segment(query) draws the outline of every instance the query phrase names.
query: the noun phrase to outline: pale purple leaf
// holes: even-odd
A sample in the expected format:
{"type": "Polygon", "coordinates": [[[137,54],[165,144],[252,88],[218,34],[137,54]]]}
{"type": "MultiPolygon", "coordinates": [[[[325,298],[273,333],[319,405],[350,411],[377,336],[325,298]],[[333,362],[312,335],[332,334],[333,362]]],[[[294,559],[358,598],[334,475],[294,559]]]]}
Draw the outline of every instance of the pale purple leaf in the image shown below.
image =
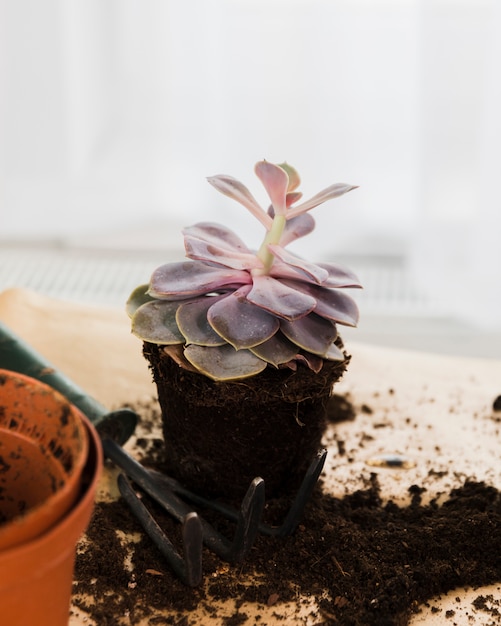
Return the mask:
{"type": "Polygon", "coordinates": [[[303,362],[309,369],[318,374],[321,370],[323,366],[323,358],[310,352],[299,353],[296,357],[297,361],[303,362]]]}
{"type": "Polygon", "coordinates": [[[230,296],[226,294],[221,296],[206,296],[193,301],[181,304],[177,309],[176,318],[177,325],[180,331],[183,335],[187,343],[191,343],[208,346],[222,345],[227,342],[221,336],[217,334],[209,323],[207,317],[208,309],[217,302],[230,296]]]}
{"type": "Polygon", "coordinates": [[[299,187],[301,181],[299,174],[295,168],[286,162],[277,165],[281,168],[287,173],[289,180],[288,191],[291,192],[299,187]]]}
{"type": "Polygon", "coordinates": [[[216,381],[221,381],[247,378],[256,375],[262,371],[267,367],[267,363],[256,356],[248,350],[241,350],[237,351],[231,346],[227,344],[223,346],[213,347],[198,346],[193,344],[186,347],[184,353],[187,360],[202,374],[216,381]]]}
{"type": "Polygon", "coordinates": [[[309,277],[303,272],[294,267],[283,262],[276,258],[270,270],[269,275],[283,282],[283,279],[300,280],[310,281],[309,277]]]}
{"type": "Polygon", "coordinates": [[[218,175],[207,178],[208,182],[223,194],[237,201],[245,207],[264,225],[266,229],[270,228],[272,220],[257,202],[245,185],[233,177],[225,175],[218,175]]]}
{"type": "Polygon", "coordinates": [[[301,199],[303,195],[302,192],[292,191],[293,192],[288,192],[286,196],[286,205],[288,209],[291,205],[292,205],[297,202],[301,199]]]}
{"type": "Polygon", "coordinates": [[[255,172],[265,188],[272,203],[273,208],[276,215],[286,215],[286,196],[289,184],[289,178],[286,172],[279,166],[266,161],[261,161],[255,165],[255,172]]]}
{"type": "Polygon", "coordinates": [[[294,217],[312,209],[321,204],[329,200],[340,196],[352,190],[357,188],[357,186],[350,185],[342,183],[338,183],[328,187],[314,196],[309,200],[299,205],[290,208],[288,212],[290,217],[294,217]]]}
{"type": "Polygon", "coordinates": [[[301,319],[292,322],[283,320],[280,325],[281,332],[291,341],[301,348],[309,352],[322,356],[328,352],[330,346],[337,336],[337,330],[334,323],[315,314],[314,312],[301,319]]]}
{"type": "Polygon", "coordinates": [[[194,261],[185,261],[163,265],[153,272],[150,283],[149,294],[156,298],[167,300],[185,299],[213,292],[238,285],[248,284],[252,281],[248,272],[229,268],[212,267],[202,262],[194,261]]]}
{"type": "Polygon", "coordinates": [[[263,309],[248,301],[245,296],[249,289],[245,287],[218,301],[209,308],[207,316],[210,324],[216,333],[237,349],[250,348],[267,340],[275,334],[279,328],[280,324],[278,319],[263,309]]]}
{"type": "Polygon", "coordinates": [[[358,322],[359,316],[358,306],[350,295],[346,294],[339,290],[329,288],[302,281],[291,281],[284,278],[284,283],[312,297],[316,300],[315,313],[322,317],[347,326],[356,326],[358,322]]]}
{"type": "Polygon", "coordinates": [[[248,253],[251,252],[246,245],[238,235],[228,228],[226,226],[211,222],[200,222],[183,229],[183,234],[200,239],[202,239],[219,247],[227,248],[229,250],[248,253]]]}
{"type": "Polygon", "coordinates": [[[240,270],[259,268],[263,266],[262,262],[253,254],[249,252],[241,252],[235,249],[231,249],[219,246],[214,243],[206,241],[202,239],[185,235],[184,240],[186,256],[194,260],[204,261],[224,267],[240,270]]]}
{"type": "Polygon", "coordinates": [[[138,308],[144,304],[153,300],[153,298],[148,294],[149,284],[144,284],[135,288],[129,297],[126,303],[126,311],[130,318],[135,312],[138,308]]]}
{"type": "Polygon", "coordinates": [[[328,360],[335,360],[344,361],[346,357],[342,350],[334,343],[332,343],[327,352],[322,357],[328,360]]]}
{"type": "Polygon", "coordinates": [[[257,275],[253,277],[253,285],[251,290],[247,296],[247,300],[283,319],[292,320],[303,317],[312,311],[316,305],[316,300],[312,297],[295,289],[288,286],[282,282],[268,275],[257,275]]]}
{"type": "Polygon", "coordinates": [[[272,253],[284,263],[285,263],[300,271],[318,283],[322,283],[327,279],[329,275],[327,271],[319,266],[303,259],[286,250],[280,245],[269,245],[268,248],[272,253]]]}
{"type": "MultiPolygon", "coordinates": [[[[302,192],[293,191],[286,194],[286,205],[287,209],[296,202],[300,200],[303,196],[302,192]]],[[[267,211],[268,215],[273,218],[275,214],[274,208],[270,204],[267,211]]]]}
{"type": "Polygon", "coordinates": [[[133,334],[145,341],[157,344],[175,344],[184,343],[185,340],[178,327],[176,321],[176,313],[179,303],[159,300],[155,300],[145,304],[138,308],[132,318],[131,326],[133,334]]]}
{"type": "Polygon", "coordinates": [[[250,349],[255,355],[276,367],[281,364],[288,362],[296,356],[298,352],[298,347],[287,339],[282,333],[278,332],[268,340],[250,349]]]}
{"type": "Polygon", "coordinates": [[[311,233],[315,227],[315,219],[309,214],[302,214],[291,219],[287,219],[287,221],[282,235],[279,244],[284,247],[294,241],[311,233]]]}
{"type": "Polygon", "coordinates": [[[168,355],[174,362],[182,368],[189,371],[196,373],[201,373],[184,357],[184,350],[185,346],[181,344],[171,345],[163,346],[164,353],[168,355]]]}
{"type": "Polygon", "coordinates": [[[317,264],[328,272],[328,279],[322,283],[322,286],[333,288],[363,288],[357,276],[350,270],[336,264],[330,263],[319,263],[317,264]]]}

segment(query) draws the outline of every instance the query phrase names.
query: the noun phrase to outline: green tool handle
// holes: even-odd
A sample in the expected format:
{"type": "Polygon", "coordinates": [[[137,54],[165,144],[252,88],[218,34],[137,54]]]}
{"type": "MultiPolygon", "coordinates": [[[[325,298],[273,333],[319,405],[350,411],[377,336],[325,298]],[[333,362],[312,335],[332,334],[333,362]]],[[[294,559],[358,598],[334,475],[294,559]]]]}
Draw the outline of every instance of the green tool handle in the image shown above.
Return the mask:
{"type": "Polygon", "coordinates": [[[101,404],[86,393],[39,354],[21,338],[16,335],[4,324],[0,321],[0,369],[5,369],[17,372],[39,380],[56,390],[85,414],[97,429],[101,435],[105,434],[121,444],[125,443],[133,433],[139,416],[131,409],[125,408],[110,412],[101,404]]]}

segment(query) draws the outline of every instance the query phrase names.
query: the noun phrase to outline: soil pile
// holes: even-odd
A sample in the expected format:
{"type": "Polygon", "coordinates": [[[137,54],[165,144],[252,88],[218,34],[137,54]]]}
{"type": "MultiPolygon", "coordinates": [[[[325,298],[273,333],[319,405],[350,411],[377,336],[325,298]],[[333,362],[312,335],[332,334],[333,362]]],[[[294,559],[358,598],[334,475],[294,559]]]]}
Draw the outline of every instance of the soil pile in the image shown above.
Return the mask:
{"type": "MultiPolygon", "coordinates": [[[[75,591],[75,604],[83,609],[101,626],[121,623],[120,617],[127,618],[124,623],[137,624],[146,619],[151,624],[182,624],[186,626],[202,623],[189,614],[202,606],[208,615],[215,612],[214,602],[232,600],[233,613],[222,621],[228,626],[253,622],[266,626],[266,619],[259,615],[260,609],[289,602],[297,603],[297,611],[304,610],[297,598],[316,599],[310,614],[316,624],[352,626],[400,626],[408,623],[411,615],[432,598],[457,587],[477,587],[501,581],[501,492],[485,483],[467,480],[438,502],[421,503],[424,487],[410,485],[411,504],[405,507],[382,501],[376,474],[371,474],[364,488],[340,498],[327,494],[319,484],[295,535],[286,540],[260,536],[244,564],[228,565],[204,548],[204,585],[192,590],[178,581],[122,501],[99,503],[77,559],[75,591]],[[124,542],[124,536],[134,537],[132,542],[124,542]],[[169,617],[159,616],[166,609],[169,617]]],[[[180,546],[180,526],[145,497],[145,502],[171,540],[180,546]]],[[[478,595],[474,607],[486,613],[486,624],[501,624],[499,608],[494,600],[478,595]]],[[[146,465],[155,465],[163,443],[156,437],[137,441],[143,448],[146,465]]],[[[281,523],[289,501],[273,500],[266,507],[267,522],[281,523]]],[[[229,537],[233,531],[233,525],[208,511],[201,513],[229,537]]],[[[353,419],[353,412],[348,399],[337,398],[346,419],[353,419]]],[[[443,616],[451,626],[455,624],[455,612],[449,609],[443,616]]]]}

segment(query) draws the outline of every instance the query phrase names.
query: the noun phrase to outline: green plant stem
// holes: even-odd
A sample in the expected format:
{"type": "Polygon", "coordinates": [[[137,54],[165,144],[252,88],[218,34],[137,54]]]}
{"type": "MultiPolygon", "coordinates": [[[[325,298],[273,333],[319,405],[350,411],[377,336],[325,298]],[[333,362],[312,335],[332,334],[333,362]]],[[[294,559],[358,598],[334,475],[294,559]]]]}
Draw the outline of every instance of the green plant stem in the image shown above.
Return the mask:
{"type": "Polygon", "coordinates": [[[256,272],[260,274],[268,274],[273,264],[275,258],[268,248],[269,244],[278,244],[286,224],[286,217],[283,215],[275,215],[270,229],[267,233],[256,256],[263,262],[263,268],[256,272]]]}

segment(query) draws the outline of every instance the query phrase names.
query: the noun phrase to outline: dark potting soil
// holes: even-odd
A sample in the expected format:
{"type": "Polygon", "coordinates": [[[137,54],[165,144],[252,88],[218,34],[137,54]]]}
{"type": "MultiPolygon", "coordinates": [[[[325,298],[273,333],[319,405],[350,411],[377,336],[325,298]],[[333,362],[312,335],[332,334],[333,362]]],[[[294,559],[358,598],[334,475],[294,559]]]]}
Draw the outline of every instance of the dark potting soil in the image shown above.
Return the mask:
{"type": "MultiPolygon", "coordinates": [[[[252,479],[258,475],[265,480],[267,496],[296,492],[312,459],[320,447],[325,428],[325,411],[333,386],[342,376],[350,360],[346,352],[344,361],[324,361],[320,372],[315,372],[299,362],[296,369],[268,367],[262,372],[247,379],[215,382],[197,372],[192,372],[181,367],[158,345],[144,342],[143,352],[149,363],[158,391],[159,402],[162,408],[165,449],[165,471],[192,490],[206,495],[243,498],[252,479]]],[[[337,346],[343,348],[340,337],[337,346]]]]}
{"type": "MultiPolygon", "coordinates": [[[[266,626],[266,620],[258,617],[260,607],[278,606],[287,601],[296,602],[299,596],[315,598],[319,609],[311,609],[316,624],[352,626],[403,626],[418,607],[432,598],[458,587],[477,587],[501,581],[501,492],[481,482],[466,481],[461,487],[451,491],[443,504],[432,501],[425,505],[421,503],[422,487],[414,485],[409,488],[411,504],[405,507],[381,500],[376,474],[371,474],[364,488],[341,498],[335,498],[318,487],[295,534],[285,540],[260,536],[244,564],[228,565],[204,548],[204,585],[192,590],[179,582],[121,501],[98,504],[76,562],[75,604],[87,612],[99,626],[118,625],[120,616],[127,616],[131,625],[146,619],[149,624],[173,624],[187,626],[201,623],[190,616],[190,611],[202,606],[210,616],[212,601],[232,600],[236,603],[233,613],[222,621],[227,626],[250,623],[266,626]],[[138,541],[127,545],[123,542],[124,533],[136,536],[138,541]],[[161,610],[169,610],[169,617],[158,616],[161,610]],[[252,605],[252,618],[247,612],[252,605]]],[[[180,546],[180,527],[146,498],[147,505],[171,540],[180,546]]],[[[485,613],[485,624],[499,624],[500,608],[493,599],[478,594],[473,607],[485,613]]],[[[144,448],[145,464],[155,465],[162,443],[157,438],[137,441],[144,448]]],[[[281,520],[289,502],[274,499],[267,507],[266,514],[269,522],[281,520]]],[[[333,399],[337,411],[335,420],[354,418],[349,399],[338,396],[333,399]]],[[[221,531],[231,536],[232,524],[208,514],[209,521],[220,524],[221,531]]],[[[456,626],[455,611],[444,612],[444,623],[456,626]]]]}

